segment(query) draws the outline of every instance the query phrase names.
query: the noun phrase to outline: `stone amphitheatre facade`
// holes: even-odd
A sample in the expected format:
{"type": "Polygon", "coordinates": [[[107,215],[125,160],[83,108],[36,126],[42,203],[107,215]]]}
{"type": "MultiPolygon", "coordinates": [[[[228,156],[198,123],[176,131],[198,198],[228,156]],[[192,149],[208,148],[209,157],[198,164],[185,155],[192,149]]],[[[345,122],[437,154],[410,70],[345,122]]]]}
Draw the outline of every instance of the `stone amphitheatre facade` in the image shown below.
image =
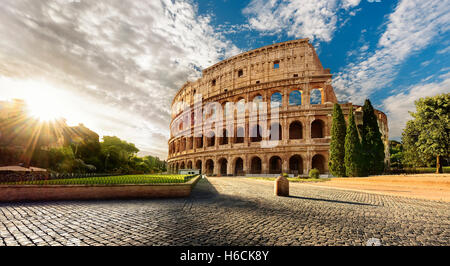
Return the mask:
{"type": "MultiPolygon", "coordinates": [[[[207,175],[227,176],[260,175],[277,175],[281,173],[287,173],[295,175],[307,175],[310,169],[316,168],[323,174],[329,174],[328,165],[333,104],[338,102],[331,84],[332,76],[329,69],[324,69],[312,45],[305,38],[271,45],[243,53],[232,57],[203,70],[202,77],[194,82],[187,82],[175,95],[172,104],[171,136],[169,142],[168,166],[170,172],[175,173],[182,169],[199,169],[207,175]],[[227,122],[219,123],[218,117],[222,118],[227,122]]],[[[389,158],[387,119],[385,113],[375,110],[386,149],[386,158],[389,158]]],[[[351,103],[345,103],[341,105],[346,119],[352,107],[358,124],[362,124],[362,108],[351,103]]]]}

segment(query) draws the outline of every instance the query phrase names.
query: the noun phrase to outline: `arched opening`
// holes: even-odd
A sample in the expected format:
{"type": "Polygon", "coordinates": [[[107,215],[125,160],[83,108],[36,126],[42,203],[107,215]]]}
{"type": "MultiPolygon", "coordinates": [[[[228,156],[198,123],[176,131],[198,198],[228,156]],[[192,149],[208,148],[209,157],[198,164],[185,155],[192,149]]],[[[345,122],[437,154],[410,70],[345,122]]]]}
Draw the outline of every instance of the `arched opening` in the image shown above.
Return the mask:
{"type": "Polygon", "coordinates": [[[249,115],[258,115],[258,112],[262,102],[263,102],[263,97],[260,95],[258,95],[254,97],[252,103],[253,103],[252,106],[252,110],[250,111],[253,113],[249,115]]]}
{"type": "Polygon", "coordinates": [[[235,144],[236,143],[244,143],[245,131],[243,127],[238,127],[236,130],[235,144]]]}
{"type": "Polygon", "coordinates": [[[185,164],[183,161],[180,166],[180,169],[187,169],[185,168],[185,164]]]}
{"type": "Polygon", "coordinates": [[[193,169],[192,161],[188,161],[187,165],[187,169],[193,169]]]}
{"type": "Polygon", "coordinates": [[[297,121],[295,121],[291,123],[289,127],[289,139],[302,139],[302,126],[301,122],[297,121]]]}
{"type": "Polygon", "coordinates": [[[235,160],[234,175],[237,176],[243,176],[244,174],[244,166],[243,159],[239,157],[235,160]]]}
{"type": "Polygon", "coordinates": [[[242,98],[241,100],[240,98],[236,104],[236,113],[235,117],[239,118],[239,117],[243,118],[245,114],[245,99],[242,98]]]}
{"type": "Polygon", "coordinates": [[[294,106],[301,105],[302,103],[302,93],[298,90],[293,90],[289,95],[289,105],[294,106]]]}
{"type": "Polygon", "coordinates": [[[175,171],[178,175],[179,169],[179,165],[180,164],[176,163],[175,171]]]}
{"type": "Polygon", "coordinates": [[[280,124],[278,123],[272,123],[271,126],[270,130],[270,134],[269,139],[272,140],[281,140],[282,138],[282,128],[280,124]]]}
{"type": "Polygon", "coordinates": [[[200,170],[201,172],[202,168],[202,161],[201,160],[197,160],[196,165],[196,169],[200,170]]]}
{"type": "Polygon", "coordinates": [[[269,170],[270,174],[281,174],[282,170],[282,161],[280,157],[278,156],[274,156],[270,158],[269,163],[269,170]]]}
{"type": "Polygon", "coordinates": [[[203,136],[199,137],[194,138],[196,139],[196,148],[202,148],[203,146],[203,136]]]}
{"type": "Polygon", "coordinates": [[[209,159],[206,162],[206,174],[208,175],[212,175],[214,172],[214,164],[213,160],[209,159]]]}
{"type": "Polygon", "coordinates": [[[193,144],[194,138],[192,137],[190,137],[188,143],[188,148],[189,150],[193,149],[193,144]]]}
{"type": "Polygon", "coordinates": [[[227,174],[227,165],[228,163],[226,159],[225,158],[221,158],[219,161],[220,169],[220,175],[222,176],[226,176],[227,174]]]}
{"type": "Polygon", "coordinates": [[[314,169],[318,169],[320,173],[320,174],[324,174],[325,170],[325,159],[323,155],[319,154],[316,154],[312,159],[312,168],[314,169]]]}
{"type": "Polygon", "coordinates": [[[186,149],[186,138],[183,137],[181,141],[181,151],[185,151],[186,149]]]}
{"type": "Polygon", "coordinates": [[[207,136],[207,147],[210,147],[215,146],[215,133],[212,131],[210,131],[207,136]]]}
{"type": "Polygon", "coordinates": [[[278,108],[282,106],[282,94],[280,92],[276,92],[271,95],[271,108],[275,108],[279,107],[278,108]]]}
{"type": "Polygon", "coordinates": [[[314,89],[311,91],[310,100],[310,104],[322,104],[322,91],[318,89],[314,89]]]}
{"type": "Polygon", "coordinates": [[[299,175],[303,174],[303,161],[300,155],[295,155],[291,157],[289,161],[289,166],[290,174],[299,175]]]}
{"type": "Polygon", "coordinates": [[[322,120],[318,119],[316,120],[314,120],[311,125],[311,138],[323,138],[324,136],[324,123],[322,120]]]}
{"type": "Polygon", "coordinates": [[[227,145],[228,143],[228,131],[225,129],[223,129],[222,133],[222,137],[220,137],[220,143],[218,144],[223,145],[227,145]]]}
{"type": "Polygon", "coordinates": [[[262,162],[260,158],[258,157],[253,157],[251,161],[251,174],[261,174],[262,172],[262,162]]]}
{"type": "Polygon", "coordinates": [[[262,140],[262,128],[258,125],[254,125],[256,126],[253,126],[251,133],[250,131],[251,142],[261,142],[262,140]]]}

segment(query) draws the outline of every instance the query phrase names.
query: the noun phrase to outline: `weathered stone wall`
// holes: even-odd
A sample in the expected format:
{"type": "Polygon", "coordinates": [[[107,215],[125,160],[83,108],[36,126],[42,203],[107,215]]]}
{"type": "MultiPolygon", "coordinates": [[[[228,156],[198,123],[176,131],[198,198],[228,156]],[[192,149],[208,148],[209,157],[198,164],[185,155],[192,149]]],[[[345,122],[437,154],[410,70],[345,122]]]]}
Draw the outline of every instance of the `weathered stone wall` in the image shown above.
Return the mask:
{"type": "MultiPolygon", "coordinates": [[[[331,84],[332,76],[329,70],[323,68],[312,45],[306,39],[302,39],[267,46],[238,55],[218,63],[204,70],[202,78],[185,84],[175,96],[172,105],[171,137],[169,141],[169,171],[176,172],[183,168],[201,169],[203,173],[219,175],[273,174],[287,173],[307,175],[310,169],[318,167],[322,174],[328,173],[328,161],[333,103],[338,103],[331,84]],[[232,110],[232,125],[225,141],[221,138],[224,128],[212,126],[210,132],[214,132],[214,141],[208,135],[209,131],[204,131],[202,136],[193,136],[193,132],[201,132],[202,128],[186,118],[187,112],[182,109],[190,106],[191,117],[200,108],[206,109],[207,104],[217,101],[223,108],[228,103],[236,104],[242,101],[246,103],[254,102],[257,97],[267,104],[268,113],[266,121],[258,120],[249,109],[245,110],[244,119],[239,119],[236,109],[232,110]],[[261,148],[261,142],[254,142],[250,136],[255,122],[263,128],[262,142],[268,142],[270,127],[279,125],[282,132],[277,146],[270,148],[261,148]],[[281,96],[278,122],[271,121],[272,101],[277,93],[281,96]],[[201,94],[203,105],[194,106],[194,94],[201,94]],[[291,102],[292,94],[298,92],[301,96],[301,104],[291,102]],[[236,137],[240,126],[245,132],[245,136],[242,140],[236,137]],[[318,93],[320,101],[312,103],[313,93],[318,93]]],[[[387,121],[386,117],[382,112],[376,111],[380,123],[384,138],[388,140],[387,121]]],[[[346,117],[352,103],[342,105],[346,117]]]]}
{"type": "Polygon", "coordinates": [[[115,199],[134,198],[138,199],[147,198],[167,198],[186,197],[190,195],[192,188],[200,178],[200,175],[183,184],[162,184],[122,185],[49,185],[45,186],[31,185],[0,185],[0,202],[29,201],[71,200],[115,199]]]}

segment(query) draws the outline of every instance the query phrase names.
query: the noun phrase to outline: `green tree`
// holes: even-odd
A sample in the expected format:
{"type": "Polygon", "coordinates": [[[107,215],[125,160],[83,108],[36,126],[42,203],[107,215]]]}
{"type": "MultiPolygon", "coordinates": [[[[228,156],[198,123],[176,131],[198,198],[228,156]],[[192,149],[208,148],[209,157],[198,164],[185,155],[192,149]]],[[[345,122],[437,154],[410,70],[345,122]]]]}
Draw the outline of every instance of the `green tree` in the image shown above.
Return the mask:
{"type": "Polygon", "coordinates": [[[403,159],[403,146],[400,142],[393,140],[391,140],[389,145],[390,153],[390,164],[391,168],[395,169],[399,169],[403,168],[403,163],[402,165],[403,159]]]}
{"type": "Polygon", "coordinates": [[[346,128],[346,124],[344,116],[341,108],[339,104],[334,104],[333,112],[332,117],[331,137],[330,150],[330,157],[329,164],[330,172],[335,176],[346,176],[345,161],[345,144],[346,128]]]}
{"type": "Polygon", "coordinates": [[[385,159],[385,148],[382,139],[382,135],[379,129],[377,118],[370,100],[366,99],[363,108],[363,122],[361,134],[361,142],[363,154],[363,158],[362,169],[364,175],[373,174],[380,174],[384,171],[385,165],[384,161],[385,159]]]}
{"type": "Polygon", "coordinates": [[[132,170],[130,162],[131,158],[135,156],[139,149],[137,149],[133,143],[129,143],[117,137],[113,136],[104,136],[103,140],[100,144],[101,148],[102,158],[104,162],[104,170],[107,172],[128,173],[132,170]]]}
{"type": "Polygon", "coordinates": [[[411,158],[415,152],[416,157],[425,157],[425,158],[433,156],[436,160],[436,173],[442,173],[442,167],[441,160],[448,160],[450,153],[450,93],[430,97],[422,98],[415,102],[416,108],[416,113],[411,113],[413,120],[407,122],[407,125],[403,133],[403,140],[405,144],[405,148],[407,155],[407,159],[415,163],[420,163],[411,158]]]}
{"type": "Polygon", "coordinates": [[[357,129],[355,122],[353,111],[352,107],[349,114],[348,123],[345,139],[345,155],[344,159],[345,163],[346,175],[352,177],[360,175],[361,171],[361,146],[357,129]]]}

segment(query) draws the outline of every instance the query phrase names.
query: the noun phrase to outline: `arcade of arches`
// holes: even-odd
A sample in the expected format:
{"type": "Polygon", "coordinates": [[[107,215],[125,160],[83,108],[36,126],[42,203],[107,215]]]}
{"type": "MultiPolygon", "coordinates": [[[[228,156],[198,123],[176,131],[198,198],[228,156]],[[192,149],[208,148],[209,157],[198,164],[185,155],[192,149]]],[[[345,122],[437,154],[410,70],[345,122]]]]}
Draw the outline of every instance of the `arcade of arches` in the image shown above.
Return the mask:
{"type": "Polygon", "coordinates": [[[229,176],[238,176],[266,174],[274,175],[278,175],[282,173],[286,173],[296,175],[307,175],[310,169],[314,168],[318,169],[321,174],[325,174],[328,168],[326,164],[328,155],[325,151],[314,155],[297,153],[292,155],[282,155],[284,154],[268,156],[264,155],[242,156],[225,156],[217,157],[217,159],[209,158],[183,161],[169,164],[169,169],[171,172],[175,172],[181,169],[186,165],[190,170],[194,165],[193,169],[199,169],[203,173],[208,175],[229,176]]]}

